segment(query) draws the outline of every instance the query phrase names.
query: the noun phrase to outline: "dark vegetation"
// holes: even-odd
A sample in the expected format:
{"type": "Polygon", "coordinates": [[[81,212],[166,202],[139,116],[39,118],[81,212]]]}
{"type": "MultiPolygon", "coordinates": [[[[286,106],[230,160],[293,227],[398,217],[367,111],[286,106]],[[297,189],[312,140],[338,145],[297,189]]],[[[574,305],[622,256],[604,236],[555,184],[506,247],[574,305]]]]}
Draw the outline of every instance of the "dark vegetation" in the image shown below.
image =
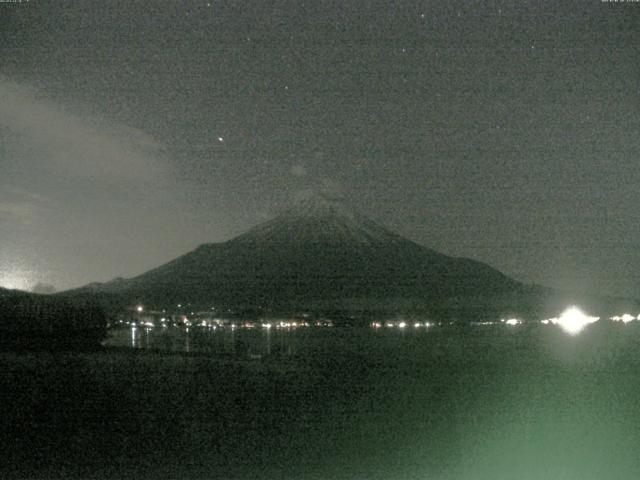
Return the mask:
{"type": "Polygon", "coordinates": [[[0,350],[36,350],[47,349],[51,350],[70,349],[94,349],[100,347],[100,343],[106,336],[107,321],[104,311],[90,299],[73,301],[55,296],[30,294],[24,292],[1,290],[0,295],[0,350]]]}

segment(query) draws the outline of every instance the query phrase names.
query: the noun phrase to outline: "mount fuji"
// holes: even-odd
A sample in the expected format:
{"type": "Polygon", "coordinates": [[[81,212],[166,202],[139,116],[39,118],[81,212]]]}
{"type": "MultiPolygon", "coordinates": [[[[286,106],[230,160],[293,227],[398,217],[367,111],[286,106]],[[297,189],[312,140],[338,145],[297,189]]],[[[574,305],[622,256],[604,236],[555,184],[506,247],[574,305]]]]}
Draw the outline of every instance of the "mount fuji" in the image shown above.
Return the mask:
{"type": "Polygon", "coordinates": [[[205,244],[186,254],[157,268],[130,279],[117,279],[104,283],[94,283],[66,293],[74,295],[91,293],[118,299],[120,304],[142,303],[167,308],[183,302],[196,306],[221,305],[241,311],[299,311],[303,310],[330,311],[427,311],[458,310],[469,307],[476,313],[496,314],[489,306],[497,298],[508,298],[529,288],[485,264],[471,259],[447,256],[402,237],[350,208],[341,200],[315,194],[298,202],[273,219],[257,226],[237,237],[221,243],[205,244]]]}

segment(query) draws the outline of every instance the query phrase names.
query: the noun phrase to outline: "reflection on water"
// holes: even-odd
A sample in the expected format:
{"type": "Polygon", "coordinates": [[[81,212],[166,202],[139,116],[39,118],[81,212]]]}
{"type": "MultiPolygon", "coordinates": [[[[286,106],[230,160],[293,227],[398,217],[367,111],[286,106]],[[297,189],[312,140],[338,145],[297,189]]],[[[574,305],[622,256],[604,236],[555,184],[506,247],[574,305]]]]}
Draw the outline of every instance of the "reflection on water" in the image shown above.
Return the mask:
{"type": "Polygon", "coordinates": [[[192,327],[183,328],[179,327],[147,328],[133,327],[115,329],[110,332],[106,345],[122,347],[127,346],[137,349],[151,349],[170,352],[198,352],[216,354],[242,355],[257,358],[267,355],[293,355],[296,351],[296,347],[309,332],[300,330],[246,329],[227,327],[208,328],[192,327]]]}
{"type": "Polygon", "coordinates": [[[381,328],[382,324],[374,324],[372,328],[344,327],[329,328],[321,327],[295,328],[244,328],[230,325],[205,327],[195,326],[188,327],[168,326],[157,328],[135,326],[118,328],[111,330],[105,346],[128,347],[139,349],[149,349],[165,352],[207,353],[214,355],[231,355],[259,359],[267,356],[278,357],[301,355],[331,354],[333,352],[357,352],[368,349],[373,352],[376,348],[397,347],[399,342],[404,342],[408,348],[422,337],[438,333],[439,329],[427,324],[411,324],[412,328],[402,321],[396,328],[381,328]]]}
{"type": "Polygon", "coordinates": [[[441,326],[429,324],[374,322],[369,328],[349,327],[323,327],[285,328],[258,326],[248,327],[227,325],[223,326],[164,326],[160,327],[124,326],[110,331],[106,346],[149,349],[161,352],[183,352],[233,356],[258,360],[266,357],[277,358],[296,356],[313,358],[349,354],[362,355],[369,358],[402,358],[410,362],[425,358],[449,360],[459,358],[503,362],[514,349],[525,355],[533,349],[543,349],[550,358],[572,363],[595,363],[606,360],[603,356],[609,351],[600,345],[611,334],[625,338],[633,338],[632,333],[639,330],[632,325],[611,321],[584,325],[579,322],[513,325],[506,322],[486,322],[464,326],[441,326]]]}

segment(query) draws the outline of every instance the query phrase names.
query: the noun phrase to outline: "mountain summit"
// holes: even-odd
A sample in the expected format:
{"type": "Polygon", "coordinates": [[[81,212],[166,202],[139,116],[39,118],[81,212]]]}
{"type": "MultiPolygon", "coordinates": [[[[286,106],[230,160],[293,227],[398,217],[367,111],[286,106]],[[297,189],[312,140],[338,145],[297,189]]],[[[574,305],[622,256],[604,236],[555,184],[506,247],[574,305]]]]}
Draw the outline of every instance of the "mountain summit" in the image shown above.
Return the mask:
{"type": "Polygon", "coordinates": [[[314,194],[296,203],[273,219],[257,226],[237,237],[222,243],[206,244],[162,266],[131,279],[122,279],[84,288],[93,292],[116,295],[124,302],[140,302],[160,306],[169,306],[188,302],[194,305],[220,304],[242,310],[262,309],[279,311],[367,309],[396,311],[407,306],[419,309],[458,302],[460,298],[475,298],[506,294],[520,288],[520,284],[485,264],[472,260],[444,255],[404,238],[351,209],[341,200],[314,194]]]}
{"type": "Polygon", "coordinates": [[[289,245],[293,244],[313,246],[328,245],[381,245],[402,240],[402,237],[391,232],[350,208],[340,199],[332,198],[319,194],[314,194],[300,200],[272,220],[257,226],[230,242],[241,244],[268,245],[289,245]]]}

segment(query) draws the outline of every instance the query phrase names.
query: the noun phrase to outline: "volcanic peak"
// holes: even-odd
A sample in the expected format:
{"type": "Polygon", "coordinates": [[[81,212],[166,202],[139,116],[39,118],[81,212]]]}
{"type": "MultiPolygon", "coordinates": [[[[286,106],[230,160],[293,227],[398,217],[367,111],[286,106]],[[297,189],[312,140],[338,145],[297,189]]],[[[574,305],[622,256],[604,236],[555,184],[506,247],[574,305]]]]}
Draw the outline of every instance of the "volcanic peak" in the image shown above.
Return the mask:
{"type": "Polygon", "coordinates": [[[260,245],[275,244],[343,244],[380,245],[398,242],[404,240],[400,236],[389,231],[346,205],[342,200],[317,194],[300,200],[270,221],[257,226],[230,242],[241,244],[255,244],[260,245]]]}

